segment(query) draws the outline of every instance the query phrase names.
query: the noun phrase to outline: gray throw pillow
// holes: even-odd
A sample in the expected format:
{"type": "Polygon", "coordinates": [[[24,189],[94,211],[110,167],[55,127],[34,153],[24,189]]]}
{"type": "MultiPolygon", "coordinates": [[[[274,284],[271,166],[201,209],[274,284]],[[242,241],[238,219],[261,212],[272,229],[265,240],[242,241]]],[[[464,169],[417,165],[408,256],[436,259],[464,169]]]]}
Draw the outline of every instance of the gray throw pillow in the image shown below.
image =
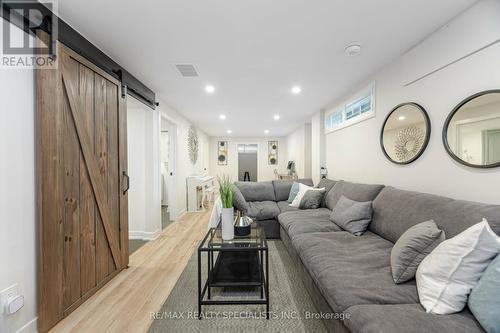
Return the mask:
{"type": "Polygon", "coordinates": [[[396,284],[402,283],[414,278],[419,265],[426,256],[440,243],[445,240],[445,232],[439,229],[433,220],[430,220],[413,226],[402,234],[393,247],[390,258],[392,275],[393,279],[396,284]]]}
{"type": "Polygon", "coordinates": [[[292,203],[295,198],[296,197],[298,193],[300,188],[300,184],[297,182],[293,182],[292,186],[290,190],[289,196],[287,201],[288,203],[292,203]]]}
{"type": "Polygon", "coordinates": [[[322,200],[325,193],[325,190],[320,190],[316,189],[314,190],[310,190],[306,191],[299,204],[299,209],[316,209],[320,207],[321,203],[322,200]]]}
{"type": "Polygon", "coordinates": [[[233,191],[233,206],[238,210],[244,213],[247,213],[249,209],[249,206],[246,200],[238,187],[233,184],[231,187],[233,191]]]}
{"type": "Polygon", "coordinates": [[[359,202],[349,199],[342,195],[341,197],[333,209],[330,218],[330,220],[340,227],[356,236],[362,235],[366,230],[372,218],[372,201],[364,202],[359,202]]]}

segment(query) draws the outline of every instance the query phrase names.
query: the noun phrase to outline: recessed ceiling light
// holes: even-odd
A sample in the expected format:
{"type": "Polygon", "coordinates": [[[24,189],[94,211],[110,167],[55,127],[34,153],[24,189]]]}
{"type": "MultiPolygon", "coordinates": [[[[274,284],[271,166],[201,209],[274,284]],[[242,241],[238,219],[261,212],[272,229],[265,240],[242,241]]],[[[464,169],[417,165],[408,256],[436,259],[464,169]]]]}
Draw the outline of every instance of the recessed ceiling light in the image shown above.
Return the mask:
{"type": "Polygon", "coordinates": [[[279,120],[280,119],[280,115],[277,114],[273,116],[274,120],[279,120]]]}
{"type": "Polygon", "coordinates": [[[214,93],[215,91],[215,87],[212,85],[206,85],[205,87],[205,91],[210,94],[214,93]]]}
{"type": "Polygon", "coordinates": [[[229,134],[233,133],[232,132],[232,130],[228,129],[226,132],[229,134]]]}
{"type": "Polygon", "coordinates": [[[361,52],[361,46],[358,44],[350,44],[352,45],[348,45],[345,49],[345,55],[348,57],[353,57],[358,56],[361,52]]]}
{"type": "Polygon", "coordinates": [[[226,115],[222,114],[220,114],[219,117],[219,119],[224,120],[226,119],[226,115]]]}
{"type": "Polygon", "coordinates": [[[405,120],[406,119],[405,116],[400,116],[398,119],[401,121],[405,120]]]}
{"type": "Polygon", "coordinates": [[[264,132],[265,134],[269,134],[269,130],[265,130],[264,132]]]}
{"type": "Polygon", "coordinates": [[[292,93],[295,94],[300,94],[301,92],[301,87],[299,86],[293,86],[291,90],[292,93]]]}

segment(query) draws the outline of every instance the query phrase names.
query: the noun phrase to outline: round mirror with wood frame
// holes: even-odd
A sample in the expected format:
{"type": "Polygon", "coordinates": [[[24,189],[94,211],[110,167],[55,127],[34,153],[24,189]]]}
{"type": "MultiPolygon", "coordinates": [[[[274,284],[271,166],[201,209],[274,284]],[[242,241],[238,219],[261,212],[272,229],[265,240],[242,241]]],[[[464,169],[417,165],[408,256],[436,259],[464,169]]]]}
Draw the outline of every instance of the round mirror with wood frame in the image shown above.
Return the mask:
{"type": "Polygon", "coordinates": [[[393,108],[386,118],[382,127],[380,137],[380,142],[383,153],[392,163],[403,165],[410,164],[419,158],[425,150],[428,144],[431,132],[431,127],[430,120],[426,111],[423,107],[416,103],[409,102],[400,104],[393,108]]]}
{"type": "Polygon", "coordinates": [[[500,166],[500,89],[483,91],[470,96],[462,101],[451,111],[446,120],[443,129],[442,136],[445,149],[452,158],[459,163],[474,168],[492,168],[500,166]]]}

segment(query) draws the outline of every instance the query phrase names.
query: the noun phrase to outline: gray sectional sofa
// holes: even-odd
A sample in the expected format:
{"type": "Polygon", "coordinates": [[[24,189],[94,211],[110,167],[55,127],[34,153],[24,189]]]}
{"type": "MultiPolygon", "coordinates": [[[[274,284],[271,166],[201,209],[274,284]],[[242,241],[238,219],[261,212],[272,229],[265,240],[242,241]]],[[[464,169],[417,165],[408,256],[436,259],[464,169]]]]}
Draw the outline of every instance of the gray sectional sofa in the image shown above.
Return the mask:
{"type": "MultiPolygon", "coordinates": [[[[253,183],[234,183],[241,192],[239,200],[235,200],[235,207],[244,211],[266,229],[267,237],[274,238],[280,237],[291,255],[318,310],[323,313],[344,313],[344,320],[324,319],[329,332],[397,333],[402,332],[443,332],[464,333],[485,332],[467,308],[460,313],[449,315],[435,315],[426,313],[420,304],[414,279],[402,284],[394,284],[391,273],[390,256],[393,245],[409,227],[432,218],[446,234],[446,238],[451,238],[486,217],[495,233],[500,234],[500,206],[455,200],[429,194],[406,191],[387,186],[361,184],[323,179],[316,187],[325,187],[327,191],[320,208],[309,210],[300,210],[289,207],[286,202],[292,181],[280,181],[253,183]],[[373,201],[373,217],[368,230],[361,236],[357,237],[343,230],[329,220],[332,209],[342,195],[356,201],[373,201]]],[[[311,186],[312,180],[299,180],[311,186]]]]}
{"type": "MultiPolygon", "coordinates": [[[[234,197],[234,204],[235,208],[243,212],[249,216],[260,225],[264,228],[267,238],[280,238],[280,226],[278,222],[278,216],[282,213],[288,211],[296,211],[299,209],[290,207],[287,201],[293,181],[279,181],[256,182],[235,182],[234,184],[237,188],[234,197]],[[237,199],[243,195],[242,201],[237,199]]],[[[300,179],[299,182],[309,186],[313,186],[312,179],[300,179]]]]}

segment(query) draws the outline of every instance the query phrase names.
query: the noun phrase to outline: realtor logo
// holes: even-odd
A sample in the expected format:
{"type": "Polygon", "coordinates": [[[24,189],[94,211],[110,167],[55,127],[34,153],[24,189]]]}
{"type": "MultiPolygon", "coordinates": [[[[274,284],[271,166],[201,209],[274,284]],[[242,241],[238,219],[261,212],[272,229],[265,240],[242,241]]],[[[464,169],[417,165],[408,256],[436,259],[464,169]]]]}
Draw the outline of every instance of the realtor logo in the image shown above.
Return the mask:
{"type": "Polygon", "coordinates": [[[0,7],[2,20],[1,29],[0,69],[53,69],[57,68],[56,42],[58,37],[57,22],[57,16],[54,15],[56,5],[56,1],[42,2],[30,0],[0,0],[0,7]]]}

